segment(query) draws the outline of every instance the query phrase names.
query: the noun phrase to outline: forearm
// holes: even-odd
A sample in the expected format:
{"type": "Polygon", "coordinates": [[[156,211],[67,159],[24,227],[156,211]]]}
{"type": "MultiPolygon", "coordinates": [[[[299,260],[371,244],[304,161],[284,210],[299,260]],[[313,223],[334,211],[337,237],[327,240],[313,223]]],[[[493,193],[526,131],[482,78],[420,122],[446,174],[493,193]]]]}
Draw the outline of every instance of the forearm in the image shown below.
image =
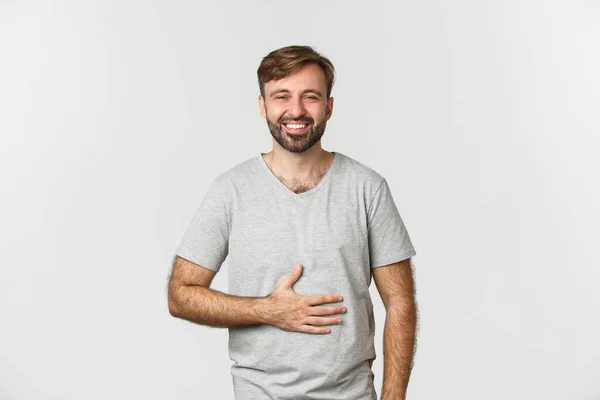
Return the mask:
{"type": "Polygon", "coordinates": [[[415,301],[406,299],[389,305],[386,311],[386,316],[383,339],[384,367],[383,384],[381,400],[394,400],[405,399],[411,371],[416,340],[415,335],[416,331],[417,313],[415,301]]]}
{"type": "Polygon", "coordinates": [[[171,314],[176,317],[200,324],[215,327],[235,327],[267,323],[268,316],[266,298],[254,297],[241,297],[229,295],[216,290],[200,286],[181,285],[171,289],[169,296],[169,307],[171,314]]]}

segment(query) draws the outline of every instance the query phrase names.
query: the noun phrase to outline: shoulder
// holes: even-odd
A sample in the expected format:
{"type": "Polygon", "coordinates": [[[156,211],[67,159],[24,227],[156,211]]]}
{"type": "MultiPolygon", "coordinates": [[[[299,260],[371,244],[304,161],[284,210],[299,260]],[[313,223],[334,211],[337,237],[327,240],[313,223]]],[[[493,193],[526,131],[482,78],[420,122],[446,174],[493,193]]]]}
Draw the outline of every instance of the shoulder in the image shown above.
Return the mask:
{"type": "Polygon", "coordinates": [[[252,179],[256,177],[260,165],[258,161],[258,156],[254,156],[234,165],[216,176],[213,180],[210,189],[224,193],[231,193],[232,190],[251,183],[252,179]]]}
{"type": "Polygon", "coordinates": [[[367,196],[372,195],[379,189],[385,180],[383,176],[372,168],[345,154],[336,152],[340,157],[339,164],[339,171],[344,175],[345,181],[357,188],[362,188],[367,196]]]}

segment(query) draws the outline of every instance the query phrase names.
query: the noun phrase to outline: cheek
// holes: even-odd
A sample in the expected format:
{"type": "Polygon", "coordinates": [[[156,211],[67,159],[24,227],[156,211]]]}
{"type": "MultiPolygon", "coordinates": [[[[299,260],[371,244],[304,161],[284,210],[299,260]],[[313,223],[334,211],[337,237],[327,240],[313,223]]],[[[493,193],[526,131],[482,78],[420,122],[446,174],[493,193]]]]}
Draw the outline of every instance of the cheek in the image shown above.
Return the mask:
{"type": "Polygon", "coordinates": [[[276,124],[279,123],[279,119],[283,116],[280,114],[274,114],[271,119],[272,123],[276,124]]]}
{"type": "Polygon", "coordinates": [[[277,123],[277,122],[281,116],[279,113],[271,108],[269,108],[268,111],[266,109],[265,112],[267,120],[271,122],[272,123],[277,123]]]}
{"type": "Polygon", "coordinates": [[[314,122],[321,122],[325,120],[327,111],[326,108],[322,107],[315,107],[315,109],[309,110],[309,113],[311,117],[316,121],[314,122]]]}
{"type": "Polygon", "coordinates": [[[269,119],[273,121],[277,121],[283,114],[284,110],[280,109],[282,108],[275,105],[269,105],[269,107],[265,109],[266,114],[269,119]]]}

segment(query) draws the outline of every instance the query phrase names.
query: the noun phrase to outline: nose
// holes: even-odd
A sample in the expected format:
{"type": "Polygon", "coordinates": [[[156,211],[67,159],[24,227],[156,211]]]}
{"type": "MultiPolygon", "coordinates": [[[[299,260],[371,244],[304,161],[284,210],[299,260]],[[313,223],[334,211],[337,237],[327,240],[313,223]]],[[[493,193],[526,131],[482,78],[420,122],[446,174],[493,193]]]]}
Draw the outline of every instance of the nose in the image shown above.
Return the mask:
{"type": "Polygon", "coordinates": [[[288,112],[292,118],[296,118],[304,115],[306,111],[301,97],[299,98],[292,99],[291,103],[289,107],[288,112]]]}

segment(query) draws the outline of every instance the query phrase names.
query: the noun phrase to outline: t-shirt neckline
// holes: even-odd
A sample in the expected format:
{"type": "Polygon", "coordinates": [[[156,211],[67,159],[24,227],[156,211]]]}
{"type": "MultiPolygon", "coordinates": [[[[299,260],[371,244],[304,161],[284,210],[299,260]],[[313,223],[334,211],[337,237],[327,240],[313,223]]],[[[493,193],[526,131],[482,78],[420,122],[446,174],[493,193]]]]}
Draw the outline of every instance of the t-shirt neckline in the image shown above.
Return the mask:
{"type": "Polygon", "coordinates": [[[327,184],[336,168],[340,158],[340,153],[332,151],[334,157],[328,169],[322,179],[316,186],[305,192],[301,193],[295,193],[282,183],[270,169],[263,158],[263,153],[259,153],[257,158],[263,169],[274,182],[277,187],[290,197],[298,199],[310,197],[317,192],[324,186],[327,184]]]}

